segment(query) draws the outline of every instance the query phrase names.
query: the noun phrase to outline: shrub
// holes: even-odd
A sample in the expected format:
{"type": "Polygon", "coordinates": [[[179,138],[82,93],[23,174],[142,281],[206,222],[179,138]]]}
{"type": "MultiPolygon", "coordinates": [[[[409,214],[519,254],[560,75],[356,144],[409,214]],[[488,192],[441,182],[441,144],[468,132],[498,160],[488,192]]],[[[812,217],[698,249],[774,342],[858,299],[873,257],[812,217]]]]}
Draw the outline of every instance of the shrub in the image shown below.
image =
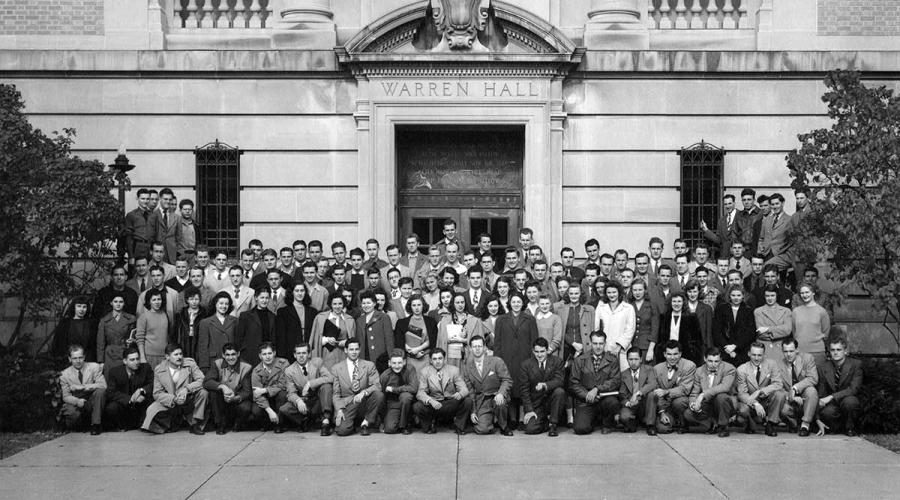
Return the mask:
{"type": "Polygon", "coordinates": [[[58,382],[58,373],[55,369],[52,360],[45,357],[36,357],[31,354],[30,337],[25,336],[0,354],[0,432],[23,432],[54,429],[56,422],[56,418],[61,400],[58,382]]]}
{"type": "Polygon", "coordinates": [[[869,433],[888,433],[892,434],[900,432],[900,359],[869,359],[863,360],[864,374],[864,381],[860,396],[861,408],[859,427],[861,431],[869,433]]]}

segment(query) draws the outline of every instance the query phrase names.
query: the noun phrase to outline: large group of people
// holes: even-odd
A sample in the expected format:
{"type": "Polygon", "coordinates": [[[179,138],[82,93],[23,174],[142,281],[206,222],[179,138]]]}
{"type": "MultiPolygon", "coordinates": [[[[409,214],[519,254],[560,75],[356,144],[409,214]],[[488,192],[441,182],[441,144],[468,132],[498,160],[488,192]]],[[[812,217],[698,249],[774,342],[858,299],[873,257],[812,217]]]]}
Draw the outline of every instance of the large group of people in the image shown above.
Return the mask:
{"type": "Polygon", "coordinates": [[[323,435],[435,432],[439,425],[449,423],[457,433],[559,434],[561,426],[580,434],[636,431],[641,424],[649,435],[698,429],[725,438],[733,427],[774,436],[782,426],[803,436],[841,431],[854,436],[862,374],[861,362],[848,356],[847,340],[831,323],[831,301],[818,287],[818,270],[794,257],[791,239],[807,207],[805,192],[796,192],[798,213],[784,214],[782,195],[762,196],[744,189],[740,211],[733,196],[724,197],[725,213],[714,230],[701,223],[707,242],[674,241],[674,257],[664,258],[664,241],[650,237],[647,251],[631,256],[623,249],[603,254],[596,239],[585,241],[586,261],[576,266],[574,249],[563,247],[557,260],[550,262],[529,228],[521,228],[519,244],[495,253],[489,233],[479,235],[470,248],[458,238],[456,221],[444,221],[444,237],[422,253],[416,233],[382,251],[376,239],[349,250],[342,241],[332,243],[327,257],[322,242],[298,240],[277,250],[252,239],[239,256],[204,246],[190,199],[177,203],[171,190],[150,191],[138,190],[138,208],[127,214],[122,260],[111,269],[109,284],[90,297],[76,297],[54,332],[52,351],[66,366],[59,376],[63,395],[61,419],[69,427],[87,427],[94,434],[113,429],[166,433],[187,426],[194,435],[213,427],[218,435],[247,428],[317,430],[323,435]]]}

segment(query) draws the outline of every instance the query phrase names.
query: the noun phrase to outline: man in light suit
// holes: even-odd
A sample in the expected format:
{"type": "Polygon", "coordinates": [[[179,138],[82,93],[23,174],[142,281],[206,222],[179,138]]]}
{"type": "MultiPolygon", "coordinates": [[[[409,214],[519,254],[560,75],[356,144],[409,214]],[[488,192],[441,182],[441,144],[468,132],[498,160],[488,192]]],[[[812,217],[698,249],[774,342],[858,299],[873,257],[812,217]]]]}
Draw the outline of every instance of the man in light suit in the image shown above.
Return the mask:
{"type": "Polygon", "coordinates": [[[624,427],[626,433],[634,433],[637,429],[637,418],[639,415],[648,428],[648,434],[650,430],[650,423],[655,421],[656,406],[654,400],[648,397],[651,392],[656,389],[656,378],[651,367],[643,364],[640,347],[630,347],[627,352],[628,369],[621,372],[621,382],[619,390],[619,397],[621,409],[619,415],[619,421],[624,427]]]}
{"type": "Polygon", "coordinates": [[[736,378],[736,368],[729,363],[722,361],[722,353],[718,347],[709,347],[705,354],[705,364],[696,370],[689,406],[684,413],[685,424],[701,424],[707,426],[707,433],[712,434],[718,432],[718,437],[728,437],[730,434],[727,425],[734,412],[733,392],[736,378]]]}
{"type": "Polygon", "coordinates": [[[184,358],[181,346],[174,344],[168,344],[165,349],[165,361],[158,364],[154,371],[153,402],[148,409],[141,429],[156,434],[177,430],[177,421],[182,418],[188,419],[190,426],[190,434],[202,435],[208,397],[207,391],[203,387],[204,375],[192,358],[184,358]]]}
{"type": "Polygon", "coordinates": [[[163,188],[159,193],[160,201],[157,209],[153,210],[148,217],[148,224],[152,233],[154,241],[161,242],[164,247],[164,259],[166,263],[173,264],[177,255],[177,229],[180,224],[180,216],[175,209],[175,197],[173,191],[168,188],[163,188]]]}
{"type": "Polygon", "coordinates": [[[308,261],[303,264],[301,269],[302,273],[303,281],[307,289],[307,294],[310,298],[310,304],[312,308],[319,312],[326,310],[329,307],[326,303],[328,298],[328,293],[325,287],[320,284],[317,279],[317,266],[315,262],[308,261]]]}
{"type": "Polygon", "coordinates": [[[102,417],[105,404],[105,397],[107,386],[103,373],[102,365],[91,362],[85,362],[85,349],[79,345],[71,345],[68,349],[68,354],[70,366],[63,370],[59,377],[63,403],[62,412],[65,426],[70,429],[76,428],[84,423],[89,415],[90,421],[90,435],[97,435],[101,434],[102,417]]]}
{"type": "Polygon", "coordinates": [[[664,353],[665,361],[656,365],[653,370],[655,375],[657,388],[652,391],[649,396],[657,410],[648,424],[648,435],[656,435],[657,432],[668,433],[674,429],[679,433],[683,433],[687,430],[684,422],[678,423],[678,419],[683,419],[683,415],[689,404],[689,398],[693,389],[696,367],[693,362],[682,357],[682,351],[680,343],[675,340],[670,340],[666,343],[664,353]]]}
{"type": "Polygon", "coordinates": [[[419,385],[417,393],[417,401],[413,407],[413,411],[418,417],[427,435],[436,433],[434,418],[453,416],[456,434],[465,435],[466,420],[472,409],[472,400],[467,397],[469,393],[466,384],[457,367],[445,364],[446,352],[440,348],[436,348],[431,351],[430,363],[419,372],[419,385]]]}
{"type": "Polygon", "coordinates": [[[162,290],[165,295],[165,309],[170,325],[175,324],[175,315],[180,311],[179,296],[178,292],[166,286],[164,278],[164,271],[159,266],[150,267],[150,287],[139,295],[137,311],[137,317],[146,312],[145,301],[145,296],[150,289],[155,289],[162,290]]]}
{"type": "Polygon", "coordinates": [[[176,273],[175,266],[165,261],[165,245],[159,241],[154,241],[151,245],[150,259],[148,263],[149,267],[157,266],[163,269],[164,273],[164,280],[167,281],[175,277],[176,273]]]}
{"type": "Polygon", "coordinates": [[[418,270],[422,268],[426,263],[427,258],[419,250],[420,241],[418,235],[414,233],[410,233],[406,238],[406,253],[400,258],[400,264],[410,269],[411,274],[415,276],[418,270]]]}
{"type": "Polygon", "coordinates": [[[566,395],[564,387],[564,363],[561,357],[549,355],[549,342],[545,339],[539,336],[532,344],[532,350],[533,356],[522,363],[520,378],[522,403],[525,414],[525,434],[537,434],[548,430],[548,437],[558,437],[558,420],[565,403],[566,395]]]}
{"type": "Polygon", "coordinates": [[[228,293],[232,300],[233,309],[231,315],[237,318],[244,312],[255,309],[254,291],[245,285],[241,266],[235,265],[230,268],[229,275],[231,286],[224,289],[228,293]]]}
{"type": "Polygon", "coordinates": [[[357,338],[352,337],[346,341],[345,349],[347,358],[333,366],[330,371],[332,375],[333,393],[333,404],[336,415],[335,419],[337,427],[335,432],[339,436],[347,436],[354,433],[356,423],[359,422],[360,435],[367,437],[370,433],[370,425],[375,424],[384,398],[381,388],[379,375],[373,362],[360,359],[360,343],[357,338]]]}
{"type": "MultiPolygon", "coordinates": [[[[653,285],[657,278],[660,267],[665,264],[674,270],[675,264],[674,259],[663,258],[664,243],[661,238],[654,236],[649,240],[648,247],[648,254],[644,254],[648,260],[648,273],[650,278],[647,282],[648,286],[653,285]]],[[[639,254],[635,258],[637,264],[637,257],[643,254],[639,254]]]]}
{"type": "Polygon", "coordinates": [[[206,273],[205,282],[208,287],[215,293],[224,289],[230,285],[230,280],[228,276],[229,269],[227,265],[228,254],[223,250],[217,249],[212,252],[213,260],[213,265],[208,267],[205,272],[206,273]]]}
{"type": "Polygon", "coordinates": [[[321,436],[330,436],[333,431],[332,418],[333,396],[332,375],[325,366],[322,358],[310,358],[310,347],[306,344],[301,344],[293,347],[294,362],[285,371],[287,402],[280,407],[279,412],[282,419],[290,421],[297,425],[299,432],[306,432],[309,422],[321,419],[321,436]]]}
{"type": "Polygon", "coordinates": [[[507,404],[510,398],[510,392],[512,381],[509,371],[503,360],[497,357],[487,355],[484,337],[477,335],[468,340],[472,355],[468,356],[462,369],[464,380],[472,402],[471,418],[476,434],[492,434],[495,421],[503,436],[512,436],[513,432],[508,425],[507,416],[507,404]]]}
{"type": "Polygon", "coordinates": [[[739,366],[737,370],[737,391],[739,402],[739,413],[747,421],[746,433],[751,434],[755,432],[755,424],[765,420],[765,432],[767,436],[776,437],[777,433],[776,429],[785,400],[781,369],[775,361],[765,358],[765,345],[760,342],[753,342],[750,347],[749,361],[739,366]]]}
{"type": "Polygon", "coordinates": [[[775,264],[781,272],[793,264],[793,242],[790,237],[794,227],[790,214],[784,212],[784,197],[777,193],[770,197],[771,215],[763,219],[760,237],[758,243],[758,253],[767,258],[765,264],[775,264]]]}
{"type": "Polygon", "coordinates": [[[489,299],[489,295],[483,287],[483,271],[480,266],[475,265],[467,271],[469,289],[464,292],[466,303],[466,311],[471,315],[480,316],[489,299]]]}
{"type": "MultiPolygon", "coordinates": [[[[847,436],[856,436],[855,423],[857,414],[860,408],[858,394],[863,382],[863,370],[861,361],[848,357],[847,343],[844,338],[839,337],[829,341],[830,360],[826,361],[823,366],[818,368],[819,415],[826,427],[834,429],[842,426],[847,436]]],[[[824,429],[819,431],[824,434],[824,429]]]]}
{"type": "Polygon", "coordinates": [[[418,374],[413,366],[407,363],[405,352],[401,349],[393,349],[390,354],[389,367],[380,374],[380,381],[385,397],[385,406],[383,420],[385,434],[392,434],[401,433],[408,436],[411,432],[410,425],[410,417],[418,388],[418,374]]]}
{"type": "Polygon", "coordinates": [[[810,425],[814,421],[818,407],[819,398],[817,389],[818,379],[818,373],[814,357],[808,353],[803,353],[798,350],[798,341],[792,337],[788,337],[780,343],[783,356],[780,365],[786,397],[786,401],[780,415],[787,420],[795,422],[798,416],[802,414],[798,436],[805,437],[810,434],[810,425]]]}

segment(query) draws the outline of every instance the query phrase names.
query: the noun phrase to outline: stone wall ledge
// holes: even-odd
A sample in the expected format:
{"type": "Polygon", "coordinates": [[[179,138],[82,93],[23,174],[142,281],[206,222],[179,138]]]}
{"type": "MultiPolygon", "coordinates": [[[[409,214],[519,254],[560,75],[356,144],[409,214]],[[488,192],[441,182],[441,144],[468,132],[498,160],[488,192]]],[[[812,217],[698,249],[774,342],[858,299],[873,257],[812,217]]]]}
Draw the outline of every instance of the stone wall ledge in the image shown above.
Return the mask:
{"type": "MultiPolygon", "coordinates": [[[[334,50],[164,50],[158,51],[124,50],[0,50],[0,73],[54,72],[161,73],[197,72],[204,73],[281,72],[314,73],[342,72],[334,50]]],[[[760,74],[773,73],[822,73],[836,68],[851,69],[879,73],[900,73],[900,50],[894,51],[848,51],[844,52],[790,51],[587,51],[577,71],[581,73],[722,73],[760,74]]]]}

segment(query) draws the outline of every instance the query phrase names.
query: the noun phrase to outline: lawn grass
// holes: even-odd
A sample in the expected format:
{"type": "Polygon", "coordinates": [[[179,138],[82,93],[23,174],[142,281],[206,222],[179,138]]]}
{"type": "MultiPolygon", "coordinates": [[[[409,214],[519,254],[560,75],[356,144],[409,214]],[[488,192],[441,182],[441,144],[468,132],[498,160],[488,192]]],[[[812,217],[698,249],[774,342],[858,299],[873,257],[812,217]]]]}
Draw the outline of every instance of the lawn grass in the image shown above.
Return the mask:
{"type": "Polygon", "coordinates": [[[878,434],[868,435],[869,434],[862,436],[867,440],[896,453],[900,454],[900,435],[894,434],[878,434]]]}
{"type": "Polygon", "coordinates": [[[5,459],[19,452],[40,444],[44,442],[52,440],[65,434],[64,432],[54,431],[38,431],[29,433],[0,433],[0,459],[5,459]]]}

